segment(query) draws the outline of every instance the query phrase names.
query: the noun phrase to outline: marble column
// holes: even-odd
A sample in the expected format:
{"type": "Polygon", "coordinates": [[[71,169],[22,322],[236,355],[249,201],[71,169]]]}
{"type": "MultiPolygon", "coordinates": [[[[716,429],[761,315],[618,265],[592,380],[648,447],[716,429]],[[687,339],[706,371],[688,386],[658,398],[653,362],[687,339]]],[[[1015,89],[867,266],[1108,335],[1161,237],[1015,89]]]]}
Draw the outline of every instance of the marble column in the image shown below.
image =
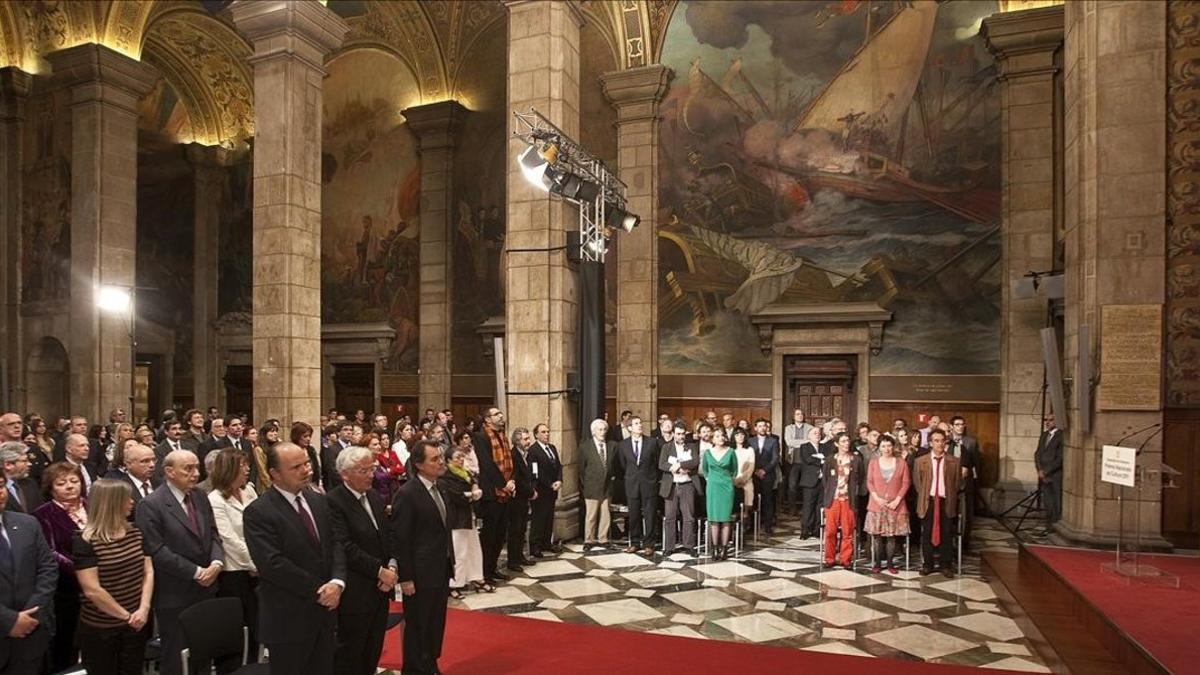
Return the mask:
{"type": "Polygon", "coordinates": [[[1016,501],[1038,485],[1033,456],[1041,429],[1041,393],[1044,369],[1039,331],[1047,325],[1047,299],[1015,297],[1012,285],[1031,271],[1053,270],[1056,218],[1056,122],[1055,117],[1056,55],[1063,43],[1063,7],[1056,6],[993,15],[984,21],[982,32],[1000,67],[1001,124],[1002,134],[1001,162],[1003,191],[1001,317],[1001,397],[999,489],[1003,490],[1006,502],[1016,501]]]}
{"type": "Polygon", "coordinates": [[[0,315],[0,377],[0,410],[25,410],[23,391],[24,369],[24,355],[19,312],[21,297],[21,268],[20,264],[22,217],[22,131],[25,115],[24,102],[30,91],[32,76],[14,66],[0,68],[0,260],[8,261],[0,275],[0,301],[4,304],[0,315]]]}
{"type": "Polygon", "coordinates": [[[258,421],[276,417],[287,424],[293,421],[319,422],[321,400],[321,185],[322,91],[325,57],[340,46],[349,28],[345,21],[322,4],[305,0],[275,0],[268,2],[236,1],[229,7],[235,26],[253,47],[255,110],[253,236],[253,418],[258,421]]]}
{"type": "MultiPolygon", "coordinates": [[[[552,440],[562,453],[564,477],[556,514],[556,533],[566,537],[578,536],[578,502],[576,445],[588,422],[577,420],[576,404],[566,396],[568,371],[578,371],[577,336],[578,306],[576,277],[562,252],[530,252],[509,254],[506,271],[507,420],[509,425],[531,428],[541,421],[551,426],[552,440]]],[[[577,139],[580,125],[579,40],[583,16],[576,1],[518,0],[505,3],[509,12],[508,79],[508,110],[526,111],[533,106],[567,134],[577,139]]],[[[566,231],[578,229],[577,209],[527,182],[513,159],[508,165],[507,186],[506,249],[565,246],[566,231]]],[[[526,146],[518,139],[510,139],[507,155],[515,159],[526,146]]]]}
{"type": "Polygon", "coordinates": [[[619,241],[616,260],[620,299],[617,309],[616,347],[616,410],[628,409],[650,421],[655,418],[657,406],[658,341],[656,329],[658,312],[658,243],[657,239],[658,175],[660,105],[673,72],[661,63],[648,66],[606,73],[601,78],[604,94],[618,111],[618,175],[627,186],[628,209],[641,217],[640,225],[630,233],[618,232],[619,241]]]}
{"type": "MultiPolygon", "coordinates": [[[[1065,5],[1064,76],[1064,210],[1066,265],[1065,361],[1077,387],[1083,386],[1076,365],[1079,349],[1089,350],[1101,390],[1120,385],[1115,378],[1106,378],[1099,366],[1106,332],[1118,328],[1101,320],[1104,310],[1122,305],[1138,305],[1159,313],[1165,300],[1166,76],[1167,20],[1165,3],[1102,2],[1070,2],[1065,5]],[[1090,327],[1091,343],[1079,345],[1080,326],[1090,327]]],[[[1056,530],[1071,540],[1107,545],[1116,542],[1120,517],[1117,487],[1099,480],[1102,446],[1164,420],[1162,391],[1142,397],[1136,405],[1111,405],[1106,410],[1098,395],[1091,433],[1085,434],[1073,423],[1066,434],[1063,517],[1056,530]]],[[[1161,536],[1161,491],[1152,489],[1141,493],[1140,518],[1144,541],[1151,545],[1168,546],[1161,536]]],[[[1161,462],[1161,435],[1136,434],[1123,445],[1144,446],[1139,463],[1161,462]]],[[[1138,493],[1129,490],[1125,500],[1126,527],[1132,526],[1138,493]]],[[[1162,333],[1161,321],[1153,330],[1162,333]]]]}
{"type": "Polygon", "coordinates": [[[102,45],[84,44],[47,54],[57,86],[69,87],[71,94],[71,275],[69,297],[70,333],[66,347],[70,365],[70,404],[72,412],[85,414],[94,420],[107,418],[109,409],[131,405],[132,356],[130,347],[131,315],[101,311],[96,304],[97,289],[106,285],[131,290],[135,284],[136,255],[137,157],[137,103],[152,87],[158,76],[152,68],[102,45]]]}
{"type": "Polygon", "coordinates": [[[214,324],[218,315],[218,286],[219,210],[222,192],[226,179],[225,170],[230,154],[226,148],[193,143],[185,147],[186,156],[193,168],[194,182],[194,206],[193,313],[193,406],[202,409],[217,404],[219,390],[221,386],[214,324]]]}
{"type": "Polygon", "coordinates": [[[450,303],[452,289],[451,260],[453,237],[453,191],[452,184],[455,150],[462,125],[468,111],[456,101],[445,101],[405,109],[402,113],[409,128],[418,139],[421,174],[421,187],[419,244],[420,248],[419,365],[418,383],[420,409],[433,408],[439,410],[451,407],[451,331],[452,323],[450,303]]]}

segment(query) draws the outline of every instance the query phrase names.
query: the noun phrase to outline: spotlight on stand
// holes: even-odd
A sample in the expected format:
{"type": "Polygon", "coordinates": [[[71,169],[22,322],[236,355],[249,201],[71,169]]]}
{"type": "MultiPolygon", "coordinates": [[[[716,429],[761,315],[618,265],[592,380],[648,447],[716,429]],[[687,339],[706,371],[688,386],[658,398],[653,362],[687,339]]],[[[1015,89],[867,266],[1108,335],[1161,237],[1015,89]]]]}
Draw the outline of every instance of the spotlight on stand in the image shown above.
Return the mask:
{"type": "Polygon", "coordinates": [[[557,158],[557,149],[553,146],[548,146],[544,149],[536,145],[531,145],[517,158],[524,177],[533,185],[547,191],[551,188],[548,173],[551,169],[551,163],[557,158]]]}
{"type": "Polygon", "coordinates": [[[610,229],[615,230],[619,229],[629,233],[640,224],[640,217],[625,210],[608,201],[605,209],[606,211],[605,216],[606,224],[610,229]]]}
{"type": "Polygon", "coordinates": [[[560,171],[550,168],[547,173],[547,177],[551,179],[550,192],[560,195],[566,199],[578,202],[593,202],[600,193],[600,187],[596,184],[586,180],[576,174],[560,171]]]}

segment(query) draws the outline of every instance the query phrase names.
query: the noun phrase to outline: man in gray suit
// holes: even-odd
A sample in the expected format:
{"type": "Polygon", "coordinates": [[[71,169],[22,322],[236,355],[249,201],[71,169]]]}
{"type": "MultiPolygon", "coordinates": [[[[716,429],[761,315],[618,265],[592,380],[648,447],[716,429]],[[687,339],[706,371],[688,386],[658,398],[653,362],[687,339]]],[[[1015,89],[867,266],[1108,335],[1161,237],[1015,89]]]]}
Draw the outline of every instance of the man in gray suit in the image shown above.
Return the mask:
{"type": "MultiPolygon", "coordinates": [[[[659,457],[659,469],[663,472],[659,490],[665,504],[665,540],[663,555],[675,552],[677,539],[675,523],[681,513],[684,548],[690,555],[695,555],[696,535],[694,510],[697,491],[693,478],[700,465],[700,453],[697,446],[686,442],[687,433],[685,423],[681,419],[674,424],[672,440],[662,448],[659,457]]],[[[706,423],[702,428],[710,428],[706,423]]]]}
{"type": "MultiPolygon", "coordinates": [[[[53,614],[53,601],[58,575],[57,566],[37,521],[33,516],[5,510],[10,496],[6,490],[0,490],[0,557],[0,672],[9,675],[37,675],[41,670],[42,662],[54,631],[53,614]]],[[[0,481],[6,479],[0,470],[0,481]]]]}
{"type": "Polygon", "coordinates": [[[144,537],[146,548],[152,560],[155,574],[154,607],[162,640],[162,675],[174,675],[181,672],[182,637],[178,614],[186,607],[215,596],[218,576],[223,566],[223,548],[215,526],[212,508],[207,497],[202,491],[194,489],[199,475],[198,460],[191,451],[177,450],[167,454],[163,461],[165,483],[141,501],[136,512],[136,522],[144,537]]]}
{"type": "Polygon", "coordinates": [[[579,447],[579,471],[582,493],[585,505],[584,551],[596,546],[608,547],[610,528],[610,501],[614,475],[613,469],[617,445],[606,440],[608,425],[603,419],[594,419],[590,425],[591,437],[583,440],[579,447]]]}

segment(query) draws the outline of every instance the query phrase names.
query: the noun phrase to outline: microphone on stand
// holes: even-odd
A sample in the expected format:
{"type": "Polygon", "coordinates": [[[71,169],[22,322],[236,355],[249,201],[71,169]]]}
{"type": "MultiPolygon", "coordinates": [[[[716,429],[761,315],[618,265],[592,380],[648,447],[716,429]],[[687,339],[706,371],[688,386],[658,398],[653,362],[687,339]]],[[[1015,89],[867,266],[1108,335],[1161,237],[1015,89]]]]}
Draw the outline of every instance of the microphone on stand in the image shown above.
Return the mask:
{"type": "MultiPolygon", "coordinates": [[[[1162,427],[1162,423],[1160,422],[1148,426],[1128,434],[1116,442],[1114,445],[1119,445],[1130,438],[1149,430],[1162,427]]],[[[1157,433],[1152,435],[1146,439],[1148,440],[1154,437],[1157,433]]]]}

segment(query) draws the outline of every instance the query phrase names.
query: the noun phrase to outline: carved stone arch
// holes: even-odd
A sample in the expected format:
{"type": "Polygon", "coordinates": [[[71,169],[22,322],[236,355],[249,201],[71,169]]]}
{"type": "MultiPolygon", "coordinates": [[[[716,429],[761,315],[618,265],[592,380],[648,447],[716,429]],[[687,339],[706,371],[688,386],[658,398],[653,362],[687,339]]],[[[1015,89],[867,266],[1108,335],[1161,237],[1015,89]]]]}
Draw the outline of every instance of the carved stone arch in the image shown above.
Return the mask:
{"type": "Polygon", "coordinates": [[[28,70],[29,67],[26,62],[25,41],[20,9],[15,3],[2,2],[0,6],[0,67],[13,66],[28,70]]]}
{"type": "Polygon", "coordinates": [[[430,102],[445,99],[449,90],[441,46],[429,17],[418,2],[386,2],[382,3],[369,3],[366,14],[348,19],[351,29],[339,54],[352,47],[368,45],[385,48],[398,57],[409,67],[416,77],[422,102],[430,102]]]}
{"type": "Polygon", "coordinates": [[[642,4],[646,23],[652,47],[651,54],[652,58],[651,63],[656,63],[660,62],[667,30],[674,13],[679,4],[678,0],[651,0],[642,4]]]}
{"type": "Polygon", "coordinates": [[[586,23],[596,30],[608,46],[613,56],[613,61],[620,68],[629,67],[627,56],[621,45],[624,41],[620,18],[621,7],[625,2],[605,2],[603,3],[589,3],[582,6],[583,13],[586,23]]]}
{"type": "Polygon", "coordinates": [[[151,14],[157,3],[146,1],[144,2],[110,2],[107,8],[107,14],[99,35],[99,42],[113,49],[126,54],[136,59],[140,59],[144,34],[151,14]]]}
{"type": "Polygon", "coordinates": [[[447,80],[447,98],[458,100],[461,94],[461,81],[464,74],[463,66],[469,61],[470,55],[479,39],[490,31],[497,23],[508,16],[501,4],[493,2],[450,2],[426,1],[421,4],[438,39],[447,80]]]}
{"type": "Polygon", "coordinates": [[[163,12],[152,17],[143,35],[142,56],[144,61],[157,68],[174,90],[187,110],[198,142],[208,144],[230,144],[254,134],[254,122],[252,76],[247,60],[252,50],[232,28],[204,12],[191,10],[163,12]]]}

